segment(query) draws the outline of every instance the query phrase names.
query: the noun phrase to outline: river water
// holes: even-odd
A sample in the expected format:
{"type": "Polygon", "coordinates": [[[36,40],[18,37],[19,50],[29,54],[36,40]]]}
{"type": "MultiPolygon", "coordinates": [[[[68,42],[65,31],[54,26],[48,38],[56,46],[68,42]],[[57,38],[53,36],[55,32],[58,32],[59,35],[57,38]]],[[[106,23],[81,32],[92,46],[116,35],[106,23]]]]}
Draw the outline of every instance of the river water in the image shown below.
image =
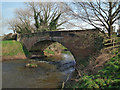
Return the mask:
{"type": "Polygon", "coordinates": [[[63,82],[64,80],[64,82],[69,78],[70,78],[72,74],[74,71],[75,62],[73,56],[70,54],[62,54],[62,59],[57,61],[58,62],[47,62],[43,60],[38,62],[40,63],[39,64],[37,68],[29,68],[24,66],[29,62],[29,58],[28,60],[20,60],[6,61],[2,62],[2,87],[5,88],[60,88],[63,82]]]}

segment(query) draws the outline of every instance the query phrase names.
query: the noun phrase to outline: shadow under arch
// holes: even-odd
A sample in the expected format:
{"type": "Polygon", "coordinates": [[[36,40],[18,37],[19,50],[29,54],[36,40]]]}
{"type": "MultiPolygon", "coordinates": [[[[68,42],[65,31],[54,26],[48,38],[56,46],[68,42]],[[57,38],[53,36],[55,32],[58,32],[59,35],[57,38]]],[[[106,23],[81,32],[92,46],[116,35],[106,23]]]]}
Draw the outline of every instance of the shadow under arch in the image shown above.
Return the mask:
{"type": "Polygon", "coordinates": [[[65,51],[67,51],[71,52],[70,53],[73,57],[76,62],[75,58],[74,53],[63,43],[59,41],[49,40],[40,40],[42,41],[38,41],[32,45],[31,49],[29,51],[31,54],[42,55],[44,56],[44,52],[43,51],[52,44],[57,42],[58,43],[62,45],[60,46],[65,46],[63,47],[67,48],[67,50],[65,48],[65,51]]]}

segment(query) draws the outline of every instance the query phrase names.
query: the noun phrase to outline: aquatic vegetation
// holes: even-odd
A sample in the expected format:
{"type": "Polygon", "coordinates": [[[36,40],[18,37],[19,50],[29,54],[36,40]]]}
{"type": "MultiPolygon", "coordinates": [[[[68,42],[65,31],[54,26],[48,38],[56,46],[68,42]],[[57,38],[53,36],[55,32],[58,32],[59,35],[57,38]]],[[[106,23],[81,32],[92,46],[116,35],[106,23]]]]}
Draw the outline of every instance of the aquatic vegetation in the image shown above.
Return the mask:
{"type": "Polygon", "coordinates": [[[29,63],[25,65],[27,67],[34,68],[38,66],[38,65],[33,63],[29,63]]]}

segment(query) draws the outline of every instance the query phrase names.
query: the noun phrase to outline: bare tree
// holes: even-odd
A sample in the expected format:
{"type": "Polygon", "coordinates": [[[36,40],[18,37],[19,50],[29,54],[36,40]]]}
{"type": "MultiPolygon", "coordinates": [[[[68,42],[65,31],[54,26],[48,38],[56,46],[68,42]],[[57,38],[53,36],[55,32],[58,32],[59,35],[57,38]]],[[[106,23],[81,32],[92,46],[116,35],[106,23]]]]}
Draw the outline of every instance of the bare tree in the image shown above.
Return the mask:
{"type": "Polygon", "coordinates": [[[113,29],[113,24],[115,24],[115,23],[119,18],[120,20],[119,12],[120,14],[120,6],[118,2],[108,2],[110,1],[103,2],[100,0],[96,0],[96,2],[90,2],[89,0],[85,2],[78,2],[70,3],[73,5],[68,5],[66,2],[65,6],[66,4],[72,12],[71,15],[75,17],[77,20],[81,20],[86,23],[96,28],[99,28],[100,31],[104,33],[105,33],[105,29],[108,33],[109,38],[111,38],[111,34],[113,29]]]}
{"type": "Polygon", "coordinates": [[[7,22],[9,26],[9,28],[11,31],[12,29],[15,34],[16,32],[16,26],[15,28],[16,21],[13,19],[8,21],[7,22]]]}
{"type": "Polygon", "coordinates": [[[23,9],[25,10],[21,9],[16,9],[15,11],[16,17],[8,21],[9,29],[12,29],[14,33],[25,33],[34,32],[35,29],[34,28],[31,22],[32,22],[32,18],[31,13],[29,9],[23,9]]]}
{"type": "Polygon", "coordinates": [[[41,31],[54,30],[60,29],[61,28],[57,28],[68,21],[66,20],[60,22],[62,23],[58,23],[58,21],[63,13],[65,13],[65,9],[64,11],[60,6],[60,3],[48,2],[43,2],[45,3],[41,2],[43,3],[39,2],[27,2],[26,5],[29,6],[29,9],[30,7],[33,12],[33,15],[35,24],[34,24],[36,28],[37,31],[41,31]]]}
{"type": "Polygon", "coordinates": [[[60,26],[67,22],[69,20],[67,19],[63,19],[64,16],[65,18],[65,13],[69,11],[66,8],[62,7],[61,3],[49,2],[43,2],[45,3],[37,2],[27,2],[25,3],[26,7],[25,9],[16,9],[15,14],[16,15],[15,19],[13,19],[8,22],[11,29],[13,29],[14,33],[16,32],[19,33],[24,33],[33,32],[44,31],[57,30],[62,29],[58,27],[60,26]]]}
{"type": "Polygon", "coordinates": [[[21,33],[25,32],[23,33],[33,32],[34,30],[34,28],[32,26],[33,22],[32,24],[32,14],[30,13],[32,13],[29,9],[25,8],[27,9],[16,9],[15,13],[16,15],[16,20],[17,18],[16,22],[17,20],[16,27],[20,29],[17,30],[22,31],[21,33]]]}

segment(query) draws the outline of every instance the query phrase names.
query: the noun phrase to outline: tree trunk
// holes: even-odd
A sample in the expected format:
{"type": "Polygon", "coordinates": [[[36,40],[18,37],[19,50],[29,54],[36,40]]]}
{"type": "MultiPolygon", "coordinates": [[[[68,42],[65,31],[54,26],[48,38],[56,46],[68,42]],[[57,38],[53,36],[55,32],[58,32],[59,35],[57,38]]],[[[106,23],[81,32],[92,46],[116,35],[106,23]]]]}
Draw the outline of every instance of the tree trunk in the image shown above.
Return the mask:
{"type": "Polygon", "coordinates": [[[110,25],[108,31],[108,35],[110,40],[111,38],[111,34],[112,36],[113,30],[112,25],[110,25]]]}
{"type": "Polygon", "coordinates": [[[109,23],[108,24],[109,28],[108,32],[109,40],[111,38],[112,30],[112,2],[109,2],[109,23]]]}
{"type": "Polygon", "coordinates": [[[111,39],[111,31],[109,27],[108,34],[109,39],[111,39]]]}

